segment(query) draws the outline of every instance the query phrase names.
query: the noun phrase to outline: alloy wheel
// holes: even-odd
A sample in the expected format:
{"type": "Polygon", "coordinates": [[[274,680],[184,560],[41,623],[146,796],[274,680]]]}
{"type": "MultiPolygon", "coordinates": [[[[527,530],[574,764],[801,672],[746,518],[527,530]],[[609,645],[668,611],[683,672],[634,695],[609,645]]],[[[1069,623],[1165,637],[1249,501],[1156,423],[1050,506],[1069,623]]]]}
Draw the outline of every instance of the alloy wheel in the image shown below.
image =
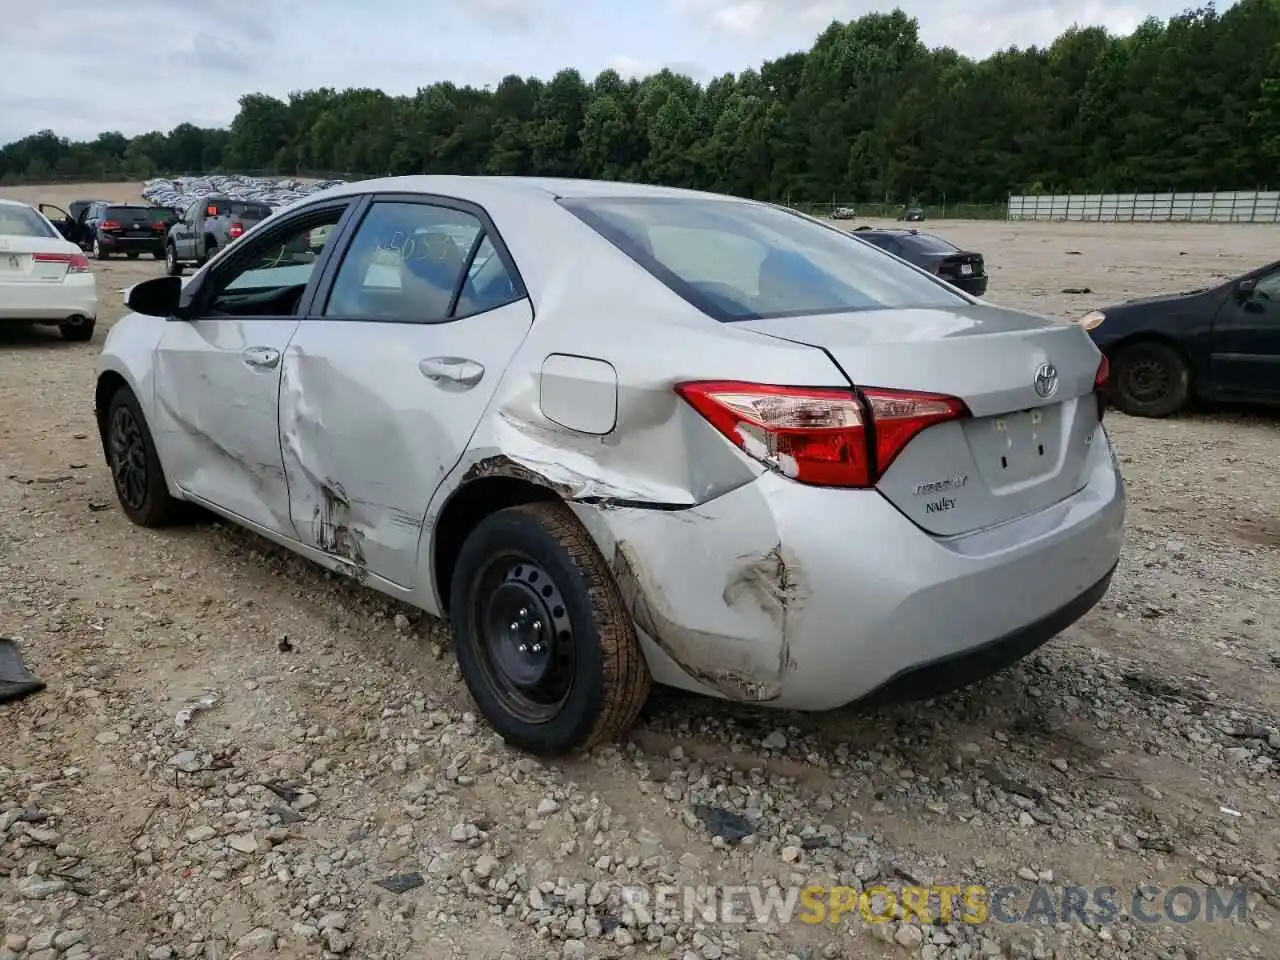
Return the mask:
{"type": "Polygon", "coordinates": [[[133,414],[126,406],[118,406],[112,416],[110,432],[111,469],[116,490],[122,501],[132,510],[141,510],[147,498],[148,486],[146,449],[141,428],[133,414]]]}

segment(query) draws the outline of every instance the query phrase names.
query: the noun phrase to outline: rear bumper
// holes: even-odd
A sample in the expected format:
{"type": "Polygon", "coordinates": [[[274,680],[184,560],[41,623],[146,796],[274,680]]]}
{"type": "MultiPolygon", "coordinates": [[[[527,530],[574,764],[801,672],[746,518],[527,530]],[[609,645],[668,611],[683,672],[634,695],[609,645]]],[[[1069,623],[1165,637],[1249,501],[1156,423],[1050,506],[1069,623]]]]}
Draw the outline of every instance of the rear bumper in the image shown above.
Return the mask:
{"type": "Polygon", "coordinates": [[[940,695],[967,686],[993,674],[1027,656],[1069,627],[1090,611],[1106,594],[1114,574],[1114,566],[1102,579],[1068,603],[1031,624],[977,647],[944,656],[927,663],[903,670],[860,700],[860,704],[871,705],[924,699],[940,695]]]}
{"type": "Polygon", "coordinates": [[[985,295],[988,287],[988,277],[984,275],[976,277],[944,277],[952,284],[970,295],[980,297],[985,295]]]}
{"type": "Polygon", "coordinates": [[[876,700],[931,695],[975,680],[1026,654],[1083,616],[1104,595],[1120,552],[1125,504],[1124,485],[1100,426],[1085,488],[1047,510],[967,535],[942,539],[926,534],[875,491],[845,491],[803,486],[772,473],[691,511],[666,512],[573,505],[606,556],[639,630],[656,681],[716,696],[802,710],[828,710],[874,695],[876,700]]]}
{"type": "Polygon", "coordinates": [[[133,252],[158,253],[163,255],[164,247],[164,236],[134,237],[120,237],[107,234],[100,234],[98,240],[103,250],[122,253],[133,252]]]}
{"type": "Polygon", "coordinates": [[[92,320],[96,319],[98,304],[96,289],[96,278],[91,274],[70,274],[60,282],[0,283],[0,319],[57,322],[73,316],[83,316],[92,320]]]}

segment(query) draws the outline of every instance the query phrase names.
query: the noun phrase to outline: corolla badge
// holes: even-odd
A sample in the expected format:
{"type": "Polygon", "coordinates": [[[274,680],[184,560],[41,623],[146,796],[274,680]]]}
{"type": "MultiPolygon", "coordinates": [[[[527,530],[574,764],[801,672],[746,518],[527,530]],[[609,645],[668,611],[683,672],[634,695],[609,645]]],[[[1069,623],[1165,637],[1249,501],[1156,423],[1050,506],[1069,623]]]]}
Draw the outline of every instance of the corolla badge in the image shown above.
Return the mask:
{"type": "Polygon", "coordinates": [[[1050,363],[1045,362],[1040,364],[1035,373],[1033,383],[1036,394],[1042,398],[1049,398],[1055,393],[1058,387],[1058,373],[1055,367],[1050,363]]]}

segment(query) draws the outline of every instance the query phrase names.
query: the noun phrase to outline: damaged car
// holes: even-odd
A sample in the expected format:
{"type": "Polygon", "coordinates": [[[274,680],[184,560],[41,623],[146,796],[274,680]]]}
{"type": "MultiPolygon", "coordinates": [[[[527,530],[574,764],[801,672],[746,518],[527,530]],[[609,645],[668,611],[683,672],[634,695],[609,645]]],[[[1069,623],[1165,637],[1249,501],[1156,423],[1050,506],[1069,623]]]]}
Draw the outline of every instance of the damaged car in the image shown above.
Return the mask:
{"type": "Polygon", "coordinates": [[[1106,592],[1121,550],[1125,488],[1102,421],[1107,364],[1083,329],[993,306],[818,219],[765,203],[667,188],[573,180],[410,176],[339,185],[261,221],[187,280],[162,276],[134,286],[100,356],[95,401],[103,448],[122,510],[136,525],[164,527],[200,507],[451,624],[462,675],[482,714],[512,746],[557,756],[617,737],[633,723],[654,682],[739,702],[819,712],[857,701],[929,697],[979,679],[1029,653],[1087,613],[1106,592]]]}

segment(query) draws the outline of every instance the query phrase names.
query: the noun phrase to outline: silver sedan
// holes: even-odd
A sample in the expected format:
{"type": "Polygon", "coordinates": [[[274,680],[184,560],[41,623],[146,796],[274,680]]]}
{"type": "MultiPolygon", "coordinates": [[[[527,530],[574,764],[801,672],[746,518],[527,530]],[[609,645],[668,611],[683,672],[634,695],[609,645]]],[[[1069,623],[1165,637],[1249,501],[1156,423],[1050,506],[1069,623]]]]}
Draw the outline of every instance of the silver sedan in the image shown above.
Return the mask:
{"type": "Polygon", "coordinates": [[[136,285],[102,352],[95,399],[104,449],[123,511],[141,526],[169,525],[199,506],[430,614],[450,617],[463,677],[484,716],[512,745],[556,755],[616,737],[633,722],[653,682],[759,705],[822,711],[858,700],[930,696],[979,678],[1028,653],[1086,613],[1105,594],[1121,548],[1125,489],[1102,422],[1107,365],[1082,328],[986,304],[833,226],[772,205],[717,195],[616,183],[500,178],[406,177],[347,184],[308,198],[260,223],[189,278],[161,277],[136,285]]]}

